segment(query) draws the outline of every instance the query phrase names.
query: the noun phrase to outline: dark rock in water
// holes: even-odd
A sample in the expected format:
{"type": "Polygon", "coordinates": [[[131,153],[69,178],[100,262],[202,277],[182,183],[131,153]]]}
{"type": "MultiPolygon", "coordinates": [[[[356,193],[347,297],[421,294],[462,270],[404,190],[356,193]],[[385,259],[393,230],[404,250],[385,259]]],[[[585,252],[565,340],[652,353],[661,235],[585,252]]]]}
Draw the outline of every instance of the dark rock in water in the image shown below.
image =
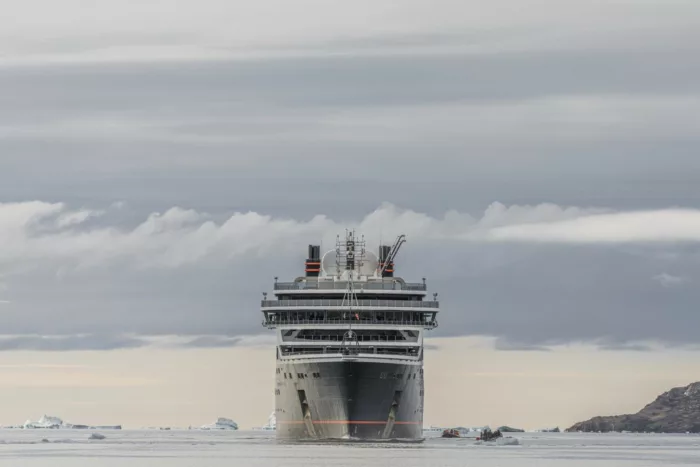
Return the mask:
{"type": "Polygon", "coordinates": [[[700,381],[684,387],[674,388],[660,395],[651,403],[635,414],[612,416],[600,416],[575,424],[566,430],[570,432],[607,432],[616,431],[670,433],[700,433],[700,381]]]}
{"type": "Polygon", "coordinates": [[[106,437],[104,435],[97,433],[92,433],[88,439],[93,440],[104,440],[106,437]]]}
{"type": "Polygon", "coordinates": [[[524,432],[524,430],[507,426],[502,426],[497,429],[501,432],[508,433],[520,433],[524,432]]]}
{"type": "Polygon", "coordinates": [[[497,431],[493,432],[489,429],[485,429],[485,430],[481,432],[479,438],[478,436],[477,440],[484,441],[493,441],[502,438],[502,434],[500,430],[495,430],[497,431]]]}

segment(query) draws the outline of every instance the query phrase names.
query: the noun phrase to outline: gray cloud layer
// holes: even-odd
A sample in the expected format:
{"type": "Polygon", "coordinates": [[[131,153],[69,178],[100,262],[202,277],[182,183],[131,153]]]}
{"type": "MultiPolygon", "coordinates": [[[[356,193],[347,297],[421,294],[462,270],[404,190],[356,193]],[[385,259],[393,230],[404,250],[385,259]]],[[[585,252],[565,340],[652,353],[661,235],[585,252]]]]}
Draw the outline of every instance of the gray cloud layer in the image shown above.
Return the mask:
{"type": "Polygon", "coordinates": [[[78,350],[87,351],[102,351],[129,348],[137,348],[149,345],[146,340],[133,337],[129,337],[109,335],[58,335],[50,336],[28,335],[21,336],[8,336],[0,337],[0,351],[28,350],[39,351],[74,351],[78,350]]]}
{"type": "MultiPolygon", "coordinates": [[[[272,275],[291,279],[301,273],[306,244],[320,241],[330,249],[335,234],[347,226],[357,227],[376,247],[376,238],[390,239],[399,232],[407,233],[410,243],[397,263],[402,275],[413,281],[427,276],[432,289],[439,292],[445,308],[437,335],[493,335],[501,349],[532,348],[575,341],[599,342],[607,348],[630,348],[640,341],[659,341],[670,345],[696,344],[694,304],[699,297],[691,281],[699,276],[700,210],[672,210],[641,212],[618,212],[596,208],[563,208],[553,205],[507,207],[496,203],[478,217],[452,211],[438,218],[386,204],[360,221],[339,222],[324,216],[302,221],[245,213],[218,220],[207,214],[175,208],[128,228],[112,224],[112,214],[123,215],[124,207],[100,211],[72,210],[65,205],[34,202],[0,205],[0,234],[6,247],[0,255],[0,266],[5,304],[0,323],[7,334],[136,336],[104,342],[105,347],[146,345],[137,336],[163,335],[192,336],[177,345],[188,347],[216,347],[240,345],[242,335],[260,334],[259,294],[270,289],[272,275]]],[[[5,341],[6,348],[90,348],[98,337],[41,340],[22,338],[5,341]]]]}
{"type": "Polygon", "coordinates": [[[385,200],[438,215],[445,208],[475,211],[497,199],[509,204],[554,201],[562,204],[644,208],[697,204],[700,162],[695,153],[700,132],[700,85],[695,32],[659,24],[657,35],[611,37],[606,47],[569,46],[477,54],[444,45],[470,41],[462,35],[423,39],[434,46],[417,54],[407,45],[374,55],[366,49],[338,55],[264,57],[234,61],[64,66],[12,67],[0,74],[0,85],[4,90],[0,111],[0,197],[11,200],[46,199],[101,205],[124,199],[151,211],[180,205],[221,212],[248,209],[282,215],[310,216],[332,207],[358,218],[385,200]]]}
{"type": "Polygon", "coordinates": [[[0,335],[0,351],[106,351],[118,349],[126,349],[146,347],[175,348],[185,349],[198,348],[225,348],[237,346],[245,346],[274,345],[274,337],[266,336],[241,336],[207,335],[197,336],[177,335],[143,336],[114,333],[101,333],[97,334],[62,334],[40,335],[36,334],[22,335],[0,335]]]}
{"type": "Polygon", "coordinates": [[[672,345],[695,343],[698,217],[700,206],[700,123],[700,6],[696,1],[599,2],[544,0],[357,2],[263,0],[245,8],[225,0],[182,2],[170,12],[153,0],[134,5],[102,0],[86,10],[84,2],[38,0],[13,5],[0,20],[0,203],[0,220],[0,326],[19,337],[7,346],[91,346],[83,341],[27,341],[25,336],[185,334],[193,346],[235,345],[235,336],[261,332],[256,302],[272,276],[294,277],[306,243],[330,237],[349,224],[361,224],[373,241],[393,235],[390,226],[407,230],[411,242],[399,264],[406,273],[428,277],[446,304],[438,335],[488,334],[498,337],[498,348],[540,348],[555,342],[594,341],[608,348],[638,346],[638,340],[659,340],[672,345]],[[380,204],[385,201],[411,210],[404,212],[380,204]]]}

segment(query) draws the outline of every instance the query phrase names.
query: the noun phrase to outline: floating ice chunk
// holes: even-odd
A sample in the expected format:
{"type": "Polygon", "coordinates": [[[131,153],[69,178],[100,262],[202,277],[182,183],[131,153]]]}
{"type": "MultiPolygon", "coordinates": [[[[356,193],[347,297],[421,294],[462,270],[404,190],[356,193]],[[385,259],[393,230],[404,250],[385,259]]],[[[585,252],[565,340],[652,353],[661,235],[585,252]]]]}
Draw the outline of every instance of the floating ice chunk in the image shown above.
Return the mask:
{"type": "Polygon", "coordinates": [[[267,424],[261,427],[253,427],[254,432],[255,431],[275,431],[276,429],[276,416],[275,412],[272,412],[270,416],[269,415],[267,424]]]}
{"type": "Polygon", "coordinates": [[[562,430],[559,429],[559,427],[554,427],[552,428],[545,428],[534,430],[535,432],[542,433],[558,433],[562,430]]]}
{"type": "Polygon", "coordinates": [[[517,438],[513,438],[507,437],[509,438],[500,438],[496,440],[496,444],[499,445],[518,445],[520,444],[518,439],[517,438]]]}
{"type": "Polygon", "coordinates": [[[492,446],[503,446],[518,445],[520,444],[518,439],[510,437],[504,438],[498,438],[494,440],[485,441],[481,440],[477,440],[475,444],[481,445],[492,446]]]}
{"type": "Polygon", "coordinates": [[[226,418],[218,418],[216,422],[212,424],[204,425],[199,429],[203,430],[238,430],[238,426],[237,423],[230,419],[226,418]]]}
{"type": "Polygon", "coordinates": [[[58,417],[43,415],[39,420],[34,422],[28,419],[23,426],[23,428],[28,429],[55,429],[63,427],[63,420],[58,417]]]}
{"type": "Polygon", "coordinates": [[[89,429],[112,430],[121,430],[121,425],[92,426],[81,424],[73,424],[63,421],[61,418],[53,416],[44,415],[37,421],[27,420],[21,427],[25,429],[89,429]]]}

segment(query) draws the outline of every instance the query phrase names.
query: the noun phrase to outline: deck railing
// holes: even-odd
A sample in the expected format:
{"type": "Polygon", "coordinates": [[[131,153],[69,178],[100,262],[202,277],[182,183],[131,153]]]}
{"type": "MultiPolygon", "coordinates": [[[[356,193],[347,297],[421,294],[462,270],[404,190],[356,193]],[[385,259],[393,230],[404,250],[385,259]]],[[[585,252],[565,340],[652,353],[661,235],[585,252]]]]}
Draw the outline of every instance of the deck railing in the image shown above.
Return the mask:
{"type": "MultiPolygon", "coordinates": [[[[283,341],[289,345],[296,344],[302,345],[306,342],[344,342],[344,335],[325,335],[317,335],[292,338],[283,337],[283,341]]],[[[396,342],[408,344],[414,344],[417,342],[417,338],[408,339],[403,336],[363,335],[357,335],[356,338],[357,342],[396,342]]]]}
{"type": "Polygon", "coordinates": [[[263,308],[278,307],[348,307],[371,307],[394,308],[422,308],[439,309],[439,301],[396,300],[353,300],[352,305],[347,301],[332,299],[325,299],[311,300],[307,299],[305,300],[264,300],[260,303],[263,308]]]}
{"type": "MultiPolygon", "coordinates": [[[[314,281],[301,281],[297,282],[278,282],[274,284],[274,290],[341,290],[347,288],[347,282],[323,281],[318,282],[314,281]]],[[[363,289],[368,290],[393,290],[416,291],[426,291],[426,284],[420,283],[406,283],[398,281],[384,282],[355,282],[355,288],[358,293],[363,289]]]]}
{"type": "Polygon", "coordinates": [[[282,356],[315,355],[325,354],[334,355],[358,355],[362,354],[369,355],[388,355],[401,356],[418,357],[418,350],[407,348],[387,349],[367,348],[347,346],[342,348],[337,348],[327,349],[323,348],[307,349],[301,349],[292,351],[283,349],[282,356]]]}
{"type": "Polygon", "coordinates": [[[421,326],[425,328],[435,328],[439,325],[437,320],[426,321],[418,320],[387,320],[365,319],[323,319],[311,320],[289,319],[271,319],[263,320],[262,325],[266,327],[272,327],[280,325],[317,325],[321,326],[336,325],[345,325],[350,324],[354,325],[391,326],[421,326]]]}

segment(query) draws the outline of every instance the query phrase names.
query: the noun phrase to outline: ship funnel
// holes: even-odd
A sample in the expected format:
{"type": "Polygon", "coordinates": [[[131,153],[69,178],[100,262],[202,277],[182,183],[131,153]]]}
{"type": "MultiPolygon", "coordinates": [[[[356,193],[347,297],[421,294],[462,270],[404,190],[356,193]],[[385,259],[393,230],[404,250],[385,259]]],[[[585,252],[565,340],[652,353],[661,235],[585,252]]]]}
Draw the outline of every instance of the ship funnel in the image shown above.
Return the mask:
{"type": "Polygon", "coordinates": [[[391,247],[387,245],[381,245],[379,248],[379,270],[382,271],[382,277],[393,277],[394,271],[394,264],[391,259],[385,267],[385,263],[389,257],[391,249],[391,247]]]}
{"type": "Polygon", "coordinates": [[[320,246],[316,245],[309,245],[308,250],[308,258],[305,263],[305,275],[308,277],[315,277],[319,276],[321,268],[320,246]]]}

